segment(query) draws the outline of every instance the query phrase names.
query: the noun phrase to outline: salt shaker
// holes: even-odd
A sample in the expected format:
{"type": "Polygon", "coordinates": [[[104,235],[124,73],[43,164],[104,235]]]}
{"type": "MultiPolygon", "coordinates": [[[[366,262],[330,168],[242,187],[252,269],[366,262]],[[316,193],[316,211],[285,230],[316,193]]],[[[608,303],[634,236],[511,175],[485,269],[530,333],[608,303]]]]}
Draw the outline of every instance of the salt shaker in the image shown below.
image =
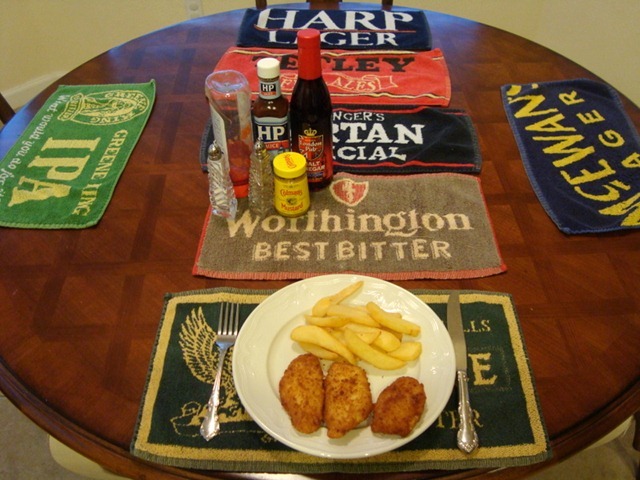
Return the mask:
{"type": "Polygon", "coordinates": [[[228,164],[219,145],[214,141],[208,148],[207,166],[208,170],[209,188],[209,196],[212,208],[212,214],[231,219],[235,219],[237,211],[237,201],[230,175],[228,164]]]}
{"type": "Polygon", "coordinates": [[[273,205],[273,200],[274,184],[271,157],[263,141],[259,139],[255,142],[253,152],[251,156],[251,160],[249,180],[249,205],[251,210],[255,213],[265,216],[270,212],[273,205]]]}

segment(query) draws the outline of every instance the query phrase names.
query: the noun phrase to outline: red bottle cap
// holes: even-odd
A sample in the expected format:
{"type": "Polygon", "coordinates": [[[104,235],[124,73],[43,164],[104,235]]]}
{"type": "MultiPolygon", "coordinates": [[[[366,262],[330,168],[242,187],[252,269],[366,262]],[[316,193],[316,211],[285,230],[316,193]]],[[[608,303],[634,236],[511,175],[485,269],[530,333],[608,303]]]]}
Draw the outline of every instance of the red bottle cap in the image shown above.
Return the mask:
{"type": "Polygon", "coordinates": [[[320,53],[320,32],[315,29],[304,29],[297,32],[298,54],[298,74],[300,78],[307,80],[313,80],[322,76],[321,60],[320,53]]]}

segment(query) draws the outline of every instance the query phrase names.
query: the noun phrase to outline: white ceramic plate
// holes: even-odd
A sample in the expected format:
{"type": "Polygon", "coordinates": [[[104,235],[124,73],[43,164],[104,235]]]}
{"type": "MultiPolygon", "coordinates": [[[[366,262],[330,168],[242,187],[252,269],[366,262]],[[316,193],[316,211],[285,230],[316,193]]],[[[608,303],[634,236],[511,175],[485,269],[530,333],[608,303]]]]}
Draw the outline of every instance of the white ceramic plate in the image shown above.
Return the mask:
{"type": "Polygon", "coordinates": [[[281,442],[299,451],[326,458],[345,459],[369,457],[395,449],[407,443],[422,433],[437,419],[451,395],[455,377],[455,358],[452,343],[444,324],[426,304],[408,291],[383,280],[359,275],[338,274],[314,277],[294,283],[276,292],[256,307],[244,324],[235,344],[233,358],[233,374],[236,388],[243,405],[254,420],[268,433],[281,442]],[[297,356],[305,352],[288,337],[293,328],[306,322],[304,317],[319,298],[333,294],[357,280],[365,280],[360,292],[349,299],[349,303],[363,305],[372,300],[385,309],[402,312],[403,317],[421,326],[421,334],[417,339],[423,343],[422,356],[399,371],[382,371],[362,362],[359,363],[367,372],[374,402],[382,390],[399,376],[408,375],[416,378],[424,384],[427,396],[427,404],[422,418],[408,437],[373,434],[368,426],[356,428],[340,439],[328,439],[325,427],[310,435],[297,433],[279,401],[278,384],[288,364],[297,356]]]}

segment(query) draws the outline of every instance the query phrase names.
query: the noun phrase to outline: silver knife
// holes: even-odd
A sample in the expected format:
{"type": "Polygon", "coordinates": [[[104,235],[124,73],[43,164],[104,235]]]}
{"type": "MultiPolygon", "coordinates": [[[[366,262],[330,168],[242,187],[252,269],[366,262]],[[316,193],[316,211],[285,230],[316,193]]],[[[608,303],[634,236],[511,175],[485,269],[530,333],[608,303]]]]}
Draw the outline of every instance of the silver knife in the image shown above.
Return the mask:
{"type": "Polygon", "coordinates": [[[467,354],[466,343],[463,328],[461,311],[459,297],[459,292],[453,291],[449,297],[447,309],[447,325],[449,333],[453,343],[455,355],[459,403],[458,410],[460,418],[460,423],[457,438],[458,448],[464,452],[470,453],[478,447],[479,440],[473,424],[473,417],[469,397],[467,370],[467,354]]]}

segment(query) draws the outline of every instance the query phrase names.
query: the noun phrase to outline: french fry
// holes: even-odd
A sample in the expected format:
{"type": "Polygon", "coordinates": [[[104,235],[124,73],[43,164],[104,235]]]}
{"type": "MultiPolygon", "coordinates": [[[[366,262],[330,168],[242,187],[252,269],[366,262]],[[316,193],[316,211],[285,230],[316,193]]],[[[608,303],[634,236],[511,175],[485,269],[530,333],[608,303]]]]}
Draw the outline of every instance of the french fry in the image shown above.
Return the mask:
{"type": "Polygon", "coordinates": [[[328,333],[338,340],[339,341],[344,345],[346,346],[346,341],[344,340],[343,329],[328,329],[328,333]]]}
{"type": "Polygon", "coordinates": [[[308,324],[315,325],[322,327],[333,328],[338,328],[342,327],[348,323],[350,319],[336,316],[321,316],[305,315],[305,318],[308,324]]]}
{"type": "Polygon", "coordinates": [[[380,332],[378,331],[376,332],[355,332],[357,336],[367,344],[370,345],[374,343],[378,337],[380,332]]]}
{"type": "Polygon", "coordinates": [[[319,299],[312,308],[312,316],[323,316],[327,314],[327,311],[330,306],[341,302],[359,290],[362,286],[364,282],[362,281],[358,281],[344,288],[335,294],[319,299]]]}
{"type": "Polygon", "coordinates": [[[381,326],[381,330],[382,329],[390,333],[395,336],[398,340],[402,341],[403,339],[403,333],[392,330],[381,326]]]}
{"type": "Polygon", "coordinates": [[[348,319],[352,322],[374,327],[378,327],[379,323],[374,320],[368,313],[363,311],[360,309],[346,305],[336,304],[330,306],[327,310],[326,314],[330,316],[335,316],[348,319]]]}
{"type": "Polygon", "coordinates": [[[418,325],[403,319],[395,313],[387,312],[373,302],[369,302],[367,305],[367,309],[372,318],[381,325],[389,329],[412,336],[417,336],[420,332],[420,326],[418,325]]]}
{"type": "Polygon", "coordinates": [[[401,343],[397,349],[386,353],[391,356],[398,359],[408,362],[417,359],[421,355],[422,351],[422,344],[419,342],[405,342],[401,343]]]}
{"type": "Polygon", "coordinates": [[[337,353],[323,348],[315,344],[304,342],[298,342],[301,347],[307,352],[312,354],[317,357],[321,359],[335,361],[341,357],[337,353]]]}
{"type": "Polygon", "coordinates": [[[355,305],[342,302],[362,288],[363,282],[359,281],[344,288],[335,294],[320,298],[312,308],[311,315],[305,315],[306,325],[295,327],[290,336],[306,351],[312,353],[319,358],[334,361],[345,361],[354,364],[361,360],[381,369],[394,370],[419,357],[422,350],[422,343],[414,341],[403,341],[403,335],[417,336],[420,332],[420,326],[404,319],[400,313],[386,311],[374,302],[370,302],[366,305],[355,305]]]}
{"type": "Polygon", "coordinates": [[[374,333],[378,334],[380,332],[380,328],[376,327],[369,326],[353,322],[347,322],[343,327],[343,329],[349,329],[354,331],[358,333],[366,332],[367,333],[374,333]]]}
{"type": "MultiPolygon", "coordinates": [[[[353,330],[366,344],[371,344],[375,341],[379,334],[381,330],[375,328],[362,326],[369,330],[353,330]]],[[[338,329],[331,329],[329,333],[337,339],[346,346],[346,341],[344,337],[344,330],[345,327],[338,329]]],[[[353,326],[358,324],[349,324],[353,326]]]]}
{"type": "Polygon", "coordinates": [[[351,351],[344,345],[324,329],[315,325],[302,325],[293,329],[290,335],[291,339],[299,343],[308,343],[317,345],[327,350],[334,352],[343,357],[351,364],[356,364],[357,360],[351,351]]]}
{"type": "Polygon", "coordinates": [[[380,334],[376,338],[372,344],[372,345],[381,349],[384,351],[389,352],[393,351],[399,348],[402,343],[400,339],[395,335],[389,331],[385,330],[380,330],[380,334]]]}
{"type": "Polygon", "coordinates": [[[398,369],[404,366],[406,362],[388,355],[372,347],[359,338],[357,334],[351,330],[345,328],[344,332],[344,336],[347,343],[347,346],[354,355],[377,368],[385,370],[393,370],[398,369]]]}
{"type": "Polygon", "coordinates": [[[374,343],[377,339],[381,333],[380,328],[372,327],[356,323],[350,322],[345,325],[342,329],[349,329],[355,332],[365,343],[370,344],[374,343]]]}

